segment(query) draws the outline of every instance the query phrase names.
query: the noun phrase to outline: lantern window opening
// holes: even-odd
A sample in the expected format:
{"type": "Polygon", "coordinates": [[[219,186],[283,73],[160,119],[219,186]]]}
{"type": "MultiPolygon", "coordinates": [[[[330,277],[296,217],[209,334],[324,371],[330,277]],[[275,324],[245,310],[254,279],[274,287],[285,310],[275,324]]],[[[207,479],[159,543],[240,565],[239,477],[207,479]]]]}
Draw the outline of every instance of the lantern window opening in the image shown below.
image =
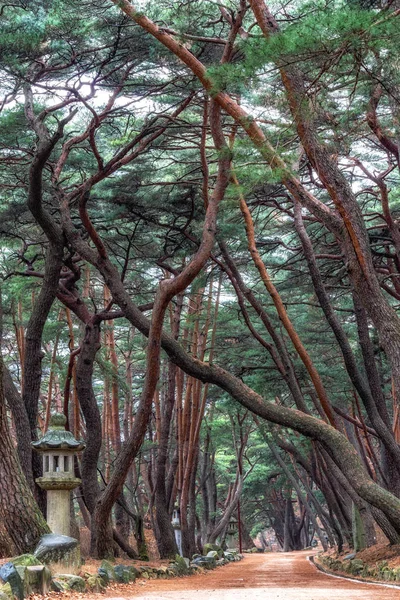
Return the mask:
{"type": "Polygon", "coordinates": [[[59,472],[60,469],[59,464],[59,458],[61,458],[57,455],[54,455],[53,458],[53,471],[55,472],[59,472]]]}
{"type": "Polygon", "coordinates": [[[44,470],[45,472],[49,472],[50,470],[50,459],[48,455],[45,455],[44,458],[44,470]]]}
{"type": "Polygon", "coordinates": [[[69,470],[69,458],[68,456],[64,456],[64,472],[68,472],[69,470]]]}

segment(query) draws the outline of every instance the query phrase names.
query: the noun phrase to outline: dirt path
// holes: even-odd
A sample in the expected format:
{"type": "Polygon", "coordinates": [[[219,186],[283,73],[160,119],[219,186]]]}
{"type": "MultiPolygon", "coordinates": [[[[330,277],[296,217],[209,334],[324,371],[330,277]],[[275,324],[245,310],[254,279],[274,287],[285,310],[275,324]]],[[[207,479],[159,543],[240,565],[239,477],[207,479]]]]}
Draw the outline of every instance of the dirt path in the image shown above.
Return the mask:
{"type": "Polygon", "coordinates": [[[136,600],[339,600],[400,600],[400,590],[371,585],[360,584],[341,579],[332,578],[323,574],[307,561],[307,552],[298,552],[294,553],[286,553],[247,555],[243,561],[230,564],[205,574],[170,580],[161,580],[139,581],[134,585],[119,587],[118,596],[115,589],[112,595],[111,590],[106,594],[109,599],[122,600],[129,598],[136,600]]]}

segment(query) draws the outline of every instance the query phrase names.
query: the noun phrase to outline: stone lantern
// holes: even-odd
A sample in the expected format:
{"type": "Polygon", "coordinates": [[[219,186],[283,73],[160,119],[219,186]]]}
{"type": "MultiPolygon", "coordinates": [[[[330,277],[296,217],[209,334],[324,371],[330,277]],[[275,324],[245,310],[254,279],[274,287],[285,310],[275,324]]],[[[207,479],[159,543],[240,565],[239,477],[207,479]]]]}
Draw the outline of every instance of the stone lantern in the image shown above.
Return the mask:
{"type": "Polygon", "coordinates": [[[71,432],[65,430],[66,418],[63,414],[55,414],[51,417],[48,430],[40,440],[32,443],[33,448],[43,454],[43,476],[35,480],[39,486],[47,491],[47,523],[54,534],[70,535],[70,492],[81,484],[81,480],[74,476],[74,456],[85,448],[85,444],[81,441],[76,440],[71,432]]]}
{"type": "Polygon", "coordinates": [[[238,532],[238,522],[235,518],[231,518],[231,519],[228,524],[227,533],[227,545],[228,549],[234,549],[235,545],[235,541],[234,538],[235,536],[238,532]]]}
{"type": "Polygon", "coordinates": [[[178,509],[174,509],[171,522],[174,530],[175,535],[175,539],[180,556],[183,556],[182,547],[182,536],[180,518],[180,510],[178,509]]]}

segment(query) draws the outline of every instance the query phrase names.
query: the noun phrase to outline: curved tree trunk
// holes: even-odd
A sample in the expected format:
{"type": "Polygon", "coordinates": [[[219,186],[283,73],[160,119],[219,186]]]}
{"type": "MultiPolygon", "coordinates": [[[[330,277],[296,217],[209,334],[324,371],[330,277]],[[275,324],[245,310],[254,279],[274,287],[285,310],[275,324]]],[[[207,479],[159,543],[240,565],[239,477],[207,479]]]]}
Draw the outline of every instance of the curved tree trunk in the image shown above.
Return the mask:
{"type": "Polygon", "coordinates": [[[100,413],[92,387],[93,367],[96,354],[100,346],[100,327],[98,323],[89,323],[86,328],[85,335],[82,341],[76,367],[76,383],[78,399],[86,423],[86,447],[83,454],[81,463],[82,485],[85,503],[90,513],[93,513],[100,490],[97,474],[98,463],[102,441],[102,430],[100,413]]]}

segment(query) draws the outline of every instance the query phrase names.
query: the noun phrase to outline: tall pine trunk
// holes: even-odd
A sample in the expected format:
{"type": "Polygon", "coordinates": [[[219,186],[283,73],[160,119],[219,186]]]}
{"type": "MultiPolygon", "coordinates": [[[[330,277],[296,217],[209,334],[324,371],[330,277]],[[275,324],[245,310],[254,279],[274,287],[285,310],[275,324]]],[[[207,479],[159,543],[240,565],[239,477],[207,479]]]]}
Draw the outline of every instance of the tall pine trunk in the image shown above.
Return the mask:
{"type": "Polygon", "coordinates": [[[0,520],[4,526],[0,530],[0,547],[5,548],[12,554],[31,552],[42,535],[51,532],[34,498],[31,490],[22,471],[9,431],[3,384],[3,363],[0,355],[0,520]]]}

